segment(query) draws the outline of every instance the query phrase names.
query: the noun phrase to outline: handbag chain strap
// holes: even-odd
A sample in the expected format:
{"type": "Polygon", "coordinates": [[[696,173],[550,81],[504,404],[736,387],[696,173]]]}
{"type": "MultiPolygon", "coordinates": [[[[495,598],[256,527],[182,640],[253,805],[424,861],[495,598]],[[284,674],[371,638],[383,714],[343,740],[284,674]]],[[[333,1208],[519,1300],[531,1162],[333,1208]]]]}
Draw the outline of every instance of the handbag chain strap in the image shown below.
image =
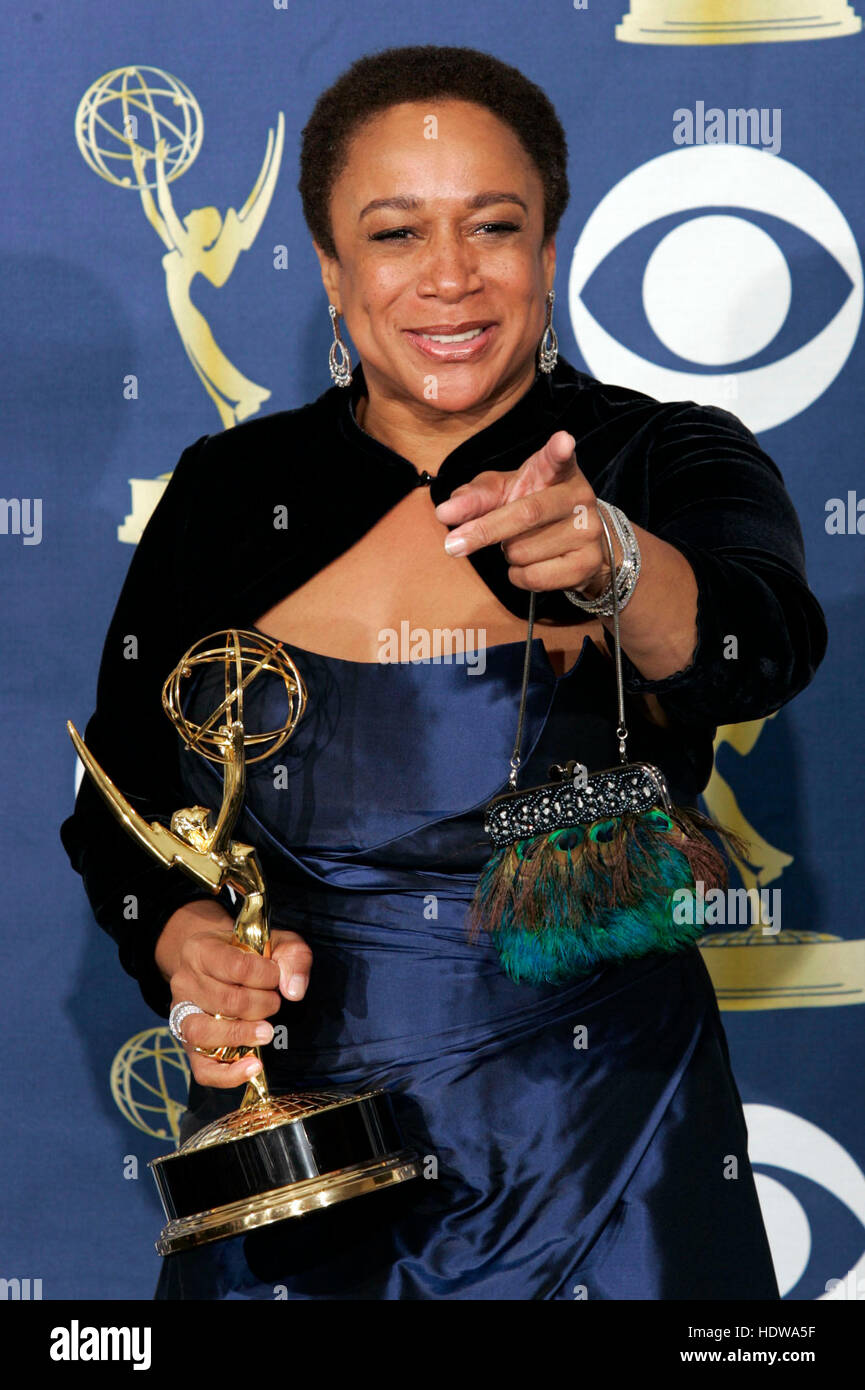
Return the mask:
{"type": "MultiPolygon", "coordinates": [[[[618,722],[616,731],[621,764],[627,763],[626,744],[628,732],[625,720],[624,693],[621,659],[621,648],[619,624],[619,602],[614,551],[609,527],[600,504],[597,509],[603,529],[610,561],[615,670],[616,677],[618,722]]],[[[527,634],[524,658],[516,737],[513,752],[510,759],[510,770],[508,781],[512,788],[516,788],[518,770],[521,764],[521,749],[524,727],[536,605],[536,592],[532,591],[530,595],[527,624],[527,634]]]]}

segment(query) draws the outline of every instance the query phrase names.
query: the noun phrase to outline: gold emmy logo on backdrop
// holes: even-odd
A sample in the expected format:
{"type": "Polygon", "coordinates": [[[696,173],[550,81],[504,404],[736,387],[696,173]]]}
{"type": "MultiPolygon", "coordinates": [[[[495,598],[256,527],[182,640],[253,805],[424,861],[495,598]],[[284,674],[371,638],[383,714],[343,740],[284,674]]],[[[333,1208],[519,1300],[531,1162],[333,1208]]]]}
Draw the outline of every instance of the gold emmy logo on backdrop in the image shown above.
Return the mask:
{"type": "MultiPolygon", "coordinates": [[[[250,249],[267,213],[278,176],[284,144],[284,116],[279,112],[276,132],[269,130],[263,163],[247,200],[239,212],[230,206],[223,216],[215,205],[193,209],[182,217],[175,211],[169,185],[189,169],[201,148],[204,117],[190,89],[174,76],[154,67],[130,66],[109,71],[92,84],[82,98],[75,116],[76,143],[89,167],[113,186],[138,191],[144,213],[167,250],[162,257],[168,302],[183,346],[203,386],[216,406],[223,429],[255,414],[272,392],[250,380],[230,361],[215,340],[206,318],[191,300],[191,286],[198,273],[219,289],[226,284],[242,251],[250,249]]],[[[136,544],[170,476],[164,473],[155,479],[131,479],[132,511],[118,531],[118,539],[136,544]]]]}
{"type": "MultiPolygon", "coordinates": [[[[150,1162],[168,1221],[156,1248],[164,1255],[313,1211],[417,1177],[420,1170],[416,1154],[404,1147],[388,1094],[381,1089],[349,1094],[336,1090],[273,1095],[263,1069],[248,1083],[239,1109],[198,1130],[174,1153],[150,1162]]],[[[186,652],[165,682],[161,702],[187,748],[223,768],[223,800],[213,822],[211,810],[197,805],[174,811],[169,828],[156,821],[148,824],[131,806],[87,748],[71,721],[66,725],[83,765],[123,828],[168,869],[176,865],[216,895],[227,886],[242,900],[232,936],[236,948],[271,957],[268,893],[254,846],[231,838],[244,799],[247,764],[273,756],[292,735],[304,711],[308,695],[299,671],[280,643],[256,632],[231,629],[203,638],[186,652]],[[266,678],[276,683],[286,702],[286,719],[278,728],[253,732],[245,721],[244,701],[252,681],[260,688],[266,678]],[[193,722],[184,709],[185,682],[214,666],[220,672],[216,706],[202,722],[193,722]]],[[[150,1033],[131,1039],[124,1060],[114,1059],[118,1078],[130,1075],[150,1033]]],[[[119,1088],[113,1093],[126,1114],[142,1116],[141,1104],[119,1088]]],[[[259,1049],[226,1046],[207,1054],[225,1062],[259,1049]]]]}
{"type": "Polygon", "coordinates": [[[178,1142],[180,1119],[187,1106],[189,1067],[185,1052],[166,1027],[158,1026],[140,1032],[127,1040],[118,1051],[111,1066],[110,1085],[112,1097],[125,1118],[139,1130],[154,1138],[178,1142]]]}
{"type": "MultiPolygon", "coordinates": [[[[722,1010],[746,1010],[845,1005],[865,1002],[865,940],[846,940],[834,934],[805,930],[772,930],[759,911],[757,922],[745,929],[709,932],[699,943],[722,1010]]],[[[749,863],[731,855],[746,890],[755,890],[758,903],[760,890],[782,877],[783,870],[793,862],[792,856],[767,842],[745,816],[730,785],[714,767],[703,797],[710,813],[720,822],[731,826],[750,846],[749,863]]],[[[743,757],[751,753],[767,720],[761,719],[720,727],[715,738],[715,755],[725,741],[743,757]]]]}
{"type": "Polygon", "coordinates": [[[616,28],[615,36],[619,41],[644,44],[664,44],[713,45],[820,39],[854,34],[862,30],[862,21],[844,0],[631,0],[629,12],[616,28]]]}

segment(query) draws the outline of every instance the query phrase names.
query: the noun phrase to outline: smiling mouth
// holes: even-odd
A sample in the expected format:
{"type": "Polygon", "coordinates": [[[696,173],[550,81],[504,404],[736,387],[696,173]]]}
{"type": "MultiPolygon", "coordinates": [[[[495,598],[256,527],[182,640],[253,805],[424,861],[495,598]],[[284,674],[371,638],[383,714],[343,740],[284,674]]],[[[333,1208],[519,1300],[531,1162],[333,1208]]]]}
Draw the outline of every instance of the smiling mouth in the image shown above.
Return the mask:
{"type": "Polygon", "coordinates": [[[449,361],[456,362],[467,361],[485,352],[497,326],[494,321],[470,321],[452,325],[443,324],[404,330],[405,334],[420,352],[439,361],[449,361]]]}
{"type": "Polygon", "coordinates": [[[484,325],[457,332],[457,331],[447,333],[443,332],[427,331],[417,329],[408,331],[427,340],[442,343],[460,343],[468,341],[480,336],[487,325],[484,325]]]}

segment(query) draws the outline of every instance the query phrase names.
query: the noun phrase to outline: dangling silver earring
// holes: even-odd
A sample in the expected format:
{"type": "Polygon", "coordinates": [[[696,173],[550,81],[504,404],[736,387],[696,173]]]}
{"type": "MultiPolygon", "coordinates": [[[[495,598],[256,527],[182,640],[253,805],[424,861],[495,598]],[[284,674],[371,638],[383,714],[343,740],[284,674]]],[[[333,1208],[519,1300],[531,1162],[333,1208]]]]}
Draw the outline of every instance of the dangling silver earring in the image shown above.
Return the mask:
{"type": "Polygon", "coordinates": [[[546,296],[546,319],[544,329],[539,347],[538,366],[540,371],[548,374],[552,372],[556,364],[558,355],[558,341],[552,322],[553,305],[555,297],[555,291],[551,289],[546,296]]]}
{"type": "Polygon", "coordinates": [[[351,361],[350,354],[344,341],[339,334],[338,322],[339,312],[331,302],[328,306],[335,338],[329,349],[329,365],[330,373],[335,384],[340,387],[348,387],[352,381],[351,361]]]}

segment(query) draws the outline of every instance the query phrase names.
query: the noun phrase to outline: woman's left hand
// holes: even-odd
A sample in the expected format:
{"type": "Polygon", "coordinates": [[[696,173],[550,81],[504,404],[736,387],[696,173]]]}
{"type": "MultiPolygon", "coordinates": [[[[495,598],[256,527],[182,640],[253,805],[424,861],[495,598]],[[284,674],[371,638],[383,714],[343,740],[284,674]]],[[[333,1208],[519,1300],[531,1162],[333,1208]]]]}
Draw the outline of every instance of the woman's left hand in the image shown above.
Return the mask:
{"type": "MultiPolygon", "coordinates": [[[[448,554],[466,556],[485,546],[499,541],[509,565],[509,580],[518,588],[539,591],[578,589],[589,597],[602,593],[610,579],[609,556],[594,491],[577,464],[574,437],[560,429],[516,471],[479,473],[471,482],[454,489],[450,498],[435,508],[437,519],[454,527],[444,543],[448,554]]],[[[622,557],[615,536],[611,535],[617,565],[622,557]]]]}

